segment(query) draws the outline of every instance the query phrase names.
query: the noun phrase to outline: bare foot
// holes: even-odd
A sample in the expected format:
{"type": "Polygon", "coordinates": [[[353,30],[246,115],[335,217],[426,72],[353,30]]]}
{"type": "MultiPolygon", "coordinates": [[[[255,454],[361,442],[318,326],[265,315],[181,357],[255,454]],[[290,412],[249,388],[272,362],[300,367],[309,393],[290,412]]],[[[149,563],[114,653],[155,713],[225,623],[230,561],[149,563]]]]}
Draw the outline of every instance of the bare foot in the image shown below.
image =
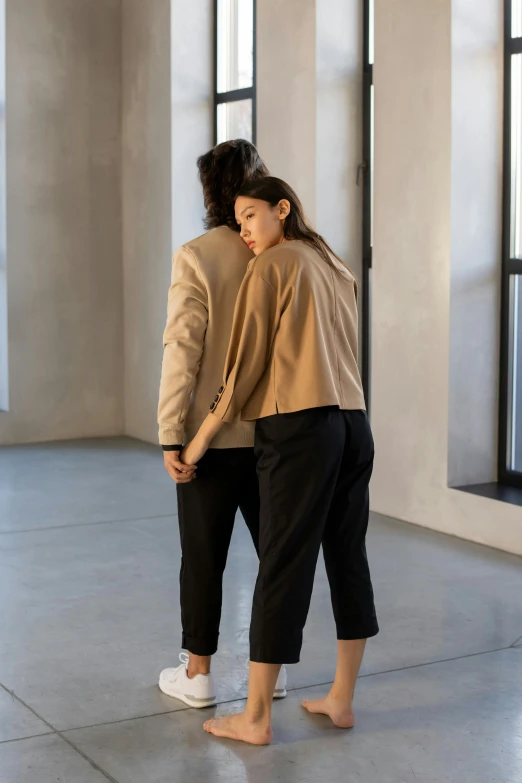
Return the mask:
{"type": "Polygon", "coordinates": [[[237,714],[209,720],[204,723],[204,730],[219,737],[224,737],[257,745],[266,745],[270,743],[273,735],[271,727],[265,723],[259,723],[253,722],[244,712],[237,714]]]}
{"type": "Polygon", "coordinates": [[[351,705],[344,701],[336,700],[330,694],[326,697],[321,699],[309,700],[303,700],[302,705],[310,713],[327,715],[337,727],[344,728],[351,728],[355,725],[355,720],[351,705]]]}

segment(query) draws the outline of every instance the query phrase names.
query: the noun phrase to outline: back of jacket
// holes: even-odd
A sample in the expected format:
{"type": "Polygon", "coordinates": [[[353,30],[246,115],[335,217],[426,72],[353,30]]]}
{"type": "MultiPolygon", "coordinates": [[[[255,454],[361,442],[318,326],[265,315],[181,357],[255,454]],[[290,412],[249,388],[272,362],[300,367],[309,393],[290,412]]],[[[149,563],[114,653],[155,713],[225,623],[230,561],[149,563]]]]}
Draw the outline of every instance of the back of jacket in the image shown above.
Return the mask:
{"type": "Polygon", "coordinates": [[[357,286],[353,274],[341,263],[332,256],[333,270],[314,248],[300,240],[290,240],[266,250],[250,263],[237,299],[231,338],[223,379],[211,402],[213,414],[225,421],[230,421],[240,412],[244,420],[252,420],[276,414],[332,405],[348,410],[361,410],[366,407],[357,362],[358,317],[356,299],[357,286]]]}
{"type": "MultiPolygon", "coordinates": [[[[200,425],[209,412],[209,404],[221,383],[230,338],[235,302],[249,262],[253,255],[238,233],[223,225],[179,247],[173,258],[171,285],[169,290],[167,322],[164,334],[164,349],[158,411],[159,440],[162,445],[173,445],[186,443],[195,435],[200,425]]],[[[254,442],[254,423],[239,420],[239,416],[225,427],[212,442],[212,448],[228,448],[252,446],[254,442]]]]}

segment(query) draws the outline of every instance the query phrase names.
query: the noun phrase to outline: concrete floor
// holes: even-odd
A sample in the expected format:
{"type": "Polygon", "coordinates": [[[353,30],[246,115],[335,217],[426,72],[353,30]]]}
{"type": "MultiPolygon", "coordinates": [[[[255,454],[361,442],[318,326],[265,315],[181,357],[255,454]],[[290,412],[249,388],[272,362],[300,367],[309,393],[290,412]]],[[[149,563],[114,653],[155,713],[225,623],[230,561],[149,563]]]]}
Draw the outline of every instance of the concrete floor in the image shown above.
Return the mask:
{"type": "Polygon", "coordinates": [[[382,633],[369,643],[356,695],[357,727],[348,733],[333,728],[324,717],[304,714],[298,700],[325,692],[334,672],[334,629],[323,562],[318,569],[301,664],[289,668],[290,696],[274,707],[275,742],[269,748],[253,748],[210,737],[200,728],[205,718],[237,709],[246,694],[250,605],[257,560],[240,518],[234,534],[226,577],[221,647],[215,660],[219,705],[215,710],[193,711],[162,695],[155,684],[161,667],[176,664],[180,638],[177,579],[179,558],[174,486],[164,472],[159,449],[125,438],[0,448],[0,586],[1,606],[0,691],[0,780],[4,783],[95,783],[108,780],[124,783],[244,782],[255,783],[318,781],[387,783],[520,783],[522,776],[522,561],[518,558],[373,515],[368,545],[382,633]]]}

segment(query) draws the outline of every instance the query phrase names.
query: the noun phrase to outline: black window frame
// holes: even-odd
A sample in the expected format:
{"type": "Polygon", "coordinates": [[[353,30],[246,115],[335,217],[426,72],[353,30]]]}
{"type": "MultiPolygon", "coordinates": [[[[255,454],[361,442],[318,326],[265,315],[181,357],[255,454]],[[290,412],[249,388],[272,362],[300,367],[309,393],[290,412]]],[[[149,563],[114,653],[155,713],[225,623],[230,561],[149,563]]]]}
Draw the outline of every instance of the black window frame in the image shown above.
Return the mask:
{"type": "Polygon", "coordinates": [[[255,145],[257,141],[257,54],[256,50],[257,46],[257,0],[252,0],[253,4],[253,62],[252,87],[244,88],[218,93],[218,67],[217,63],[218,53],[218,0],[214,0],[214,29],[213,33],[214,47],[214,102],[213,113],[214,123],[213,132],[214,144],[218,143],[217,135],[218,131],[217,112],[220,104],[252,99],[252,143],[255,145]]]}
{"type": "Polygon", "coordinates": [[[513,275],[522,275],[522,259],[511,258],[511,66],[513,54],[522,54],[522,37],[512,38],[512,0],[504,0],[504,116],[503,139],[503,208],[501,294],[500,357],[498,463],[498,482],[502,484],[522,488],[522,472],[514,471],[508,468],[508,444],[510,436],[508,431],[509,381],[510,313],[510,280],[513,275]]]}
{"type": "Polygon", "coordinates": [[[370,60],[370,0],[364,0],[363,6],[363,136],[362,163],[359,168],[358,178],[362,176],[362,268],[363,272],[362,291],[362,347],[361,370],[363,386],[368,413],[370,412],[371,388],[371,282],[372,256],[372,158],[371,151],[373,66],[370,60]]]}

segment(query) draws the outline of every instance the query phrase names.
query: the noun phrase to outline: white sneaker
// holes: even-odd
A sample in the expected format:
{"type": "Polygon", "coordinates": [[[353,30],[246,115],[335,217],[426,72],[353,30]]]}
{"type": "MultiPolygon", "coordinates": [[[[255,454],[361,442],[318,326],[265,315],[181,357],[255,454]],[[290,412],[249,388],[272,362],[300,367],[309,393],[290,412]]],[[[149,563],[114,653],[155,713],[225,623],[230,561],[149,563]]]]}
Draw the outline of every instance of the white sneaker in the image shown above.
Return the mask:
{"type": "Polygon", "coordinates": [[[281,699],[287,697],[287,673],[286,666],[283,664],[281,667],[275,687],[273,699],[281,699]]]}
{"type": "MultiPolygon", "coordinates": [[[[281,699],[287,697],[287,670],[285,664],[282,664],[280,670],[276,683],[274,690],[273,699],[281,699]]],[[[250,665],[250,661],[246,661],[246,665],[248,669],[250,665]]]]}
{"type": "Polygon", "coordinates": [[[199,674],[190,680],[187,672],[189,657],[186,653],[180,653],[179,658],[182,664],[175,668],[167,668],[162,671],[159,678],[159,687],[164,694],[180,700],[189,706],[195,708],[202,708],[216,705],[216,698],[212,674],[205,675],[199,674]]]}

